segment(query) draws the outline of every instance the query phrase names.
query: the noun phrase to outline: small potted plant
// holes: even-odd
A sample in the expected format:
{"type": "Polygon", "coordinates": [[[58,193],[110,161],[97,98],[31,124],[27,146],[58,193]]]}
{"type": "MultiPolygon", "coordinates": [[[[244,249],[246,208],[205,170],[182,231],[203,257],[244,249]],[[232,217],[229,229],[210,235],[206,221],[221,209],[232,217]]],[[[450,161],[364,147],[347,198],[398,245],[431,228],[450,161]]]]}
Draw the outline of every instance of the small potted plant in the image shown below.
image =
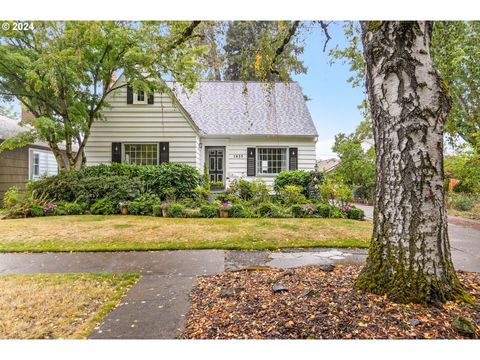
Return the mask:
{"type": "Polygon", "coordinates": [[[126,202],[120,202],[119,204],[119,208],[122,215],[127,215],[128,213],[128,206],[130,202],[128,201],[124,201],[126,202]]]}
{"type": "Polygon", "coordinates": [[[165,202],[161,204],[162,213],[162,217],[167,217],[167,210],[170,205],[170,203],[169,202],[165,202]]]}
{"type": "Polygon", "coordinates": [[[232,206],[232,204],[228,202],[224,202],[219,206],[219,210],[220,218],[227,218],[229,217],[229,213],[232,206]]]}

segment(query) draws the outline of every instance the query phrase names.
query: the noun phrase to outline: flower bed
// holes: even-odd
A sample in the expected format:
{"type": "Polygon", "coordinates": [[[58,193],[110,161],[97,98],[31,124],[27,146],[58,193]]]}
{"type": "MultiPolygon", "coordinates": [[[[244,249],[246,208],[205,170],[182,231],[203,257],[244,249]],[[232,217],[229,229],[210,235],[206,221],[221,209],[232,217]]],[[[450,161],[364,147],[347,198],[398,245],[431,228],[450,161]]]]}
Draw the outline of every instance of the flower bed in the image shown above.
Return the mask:
{"type": "Polygon", "coordinates": [[[249,181],[242,179],[234,181],[224,193],[213,195],[210,188],[212,184],[193,167],[181,164],[163,164],[159,166],[139,166],[123,164],[114,164],[87,167],[77,171],[64,172],[28,184],[26,192],[22,194],[15,188],[5,194],[4,205],[7,217],[33,217],[55,215],[97,214],[106,215],[116,214],[145,215],[181,218],[185,217],[282,218],[292,217],[301,218],[344,218],[362,220],[364,216],[363,211],[348,203],[353,199],[348,188],[341,184],[323,183],[323,177],[314,172],[298,171],[280,173],[274,185],[275,193],[260,179],[249,181]]]}

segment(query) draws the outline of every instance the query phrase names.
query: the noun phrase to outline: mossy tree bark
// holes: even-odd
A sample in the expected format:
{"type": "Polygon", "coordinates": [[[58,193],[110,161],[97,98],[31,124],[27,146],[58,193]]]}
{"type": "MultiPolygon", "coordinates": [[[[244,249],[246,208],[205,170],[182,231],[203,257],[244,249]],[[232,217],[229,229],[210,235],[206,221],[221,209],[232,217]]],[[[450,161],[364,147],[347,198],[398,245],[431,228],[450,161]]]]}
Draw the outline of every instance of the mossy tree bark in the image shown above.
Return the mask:
{"type": "Polygon", "coordinates": [[[374,229],[367,262],[356,282],[356,286],[362,290],[388,296],[396,302],[438,303],[464,295],[452,263],[447,228],[447,220],[444,199],[443,172],[443,129],[450,107],[450,100],[448,92],[432,62],[429,49],[433,22],[362,22],[362,38],[366,63],[367,88],[372,115],[376,148],[377,180],[375,196],[374,229]]]}

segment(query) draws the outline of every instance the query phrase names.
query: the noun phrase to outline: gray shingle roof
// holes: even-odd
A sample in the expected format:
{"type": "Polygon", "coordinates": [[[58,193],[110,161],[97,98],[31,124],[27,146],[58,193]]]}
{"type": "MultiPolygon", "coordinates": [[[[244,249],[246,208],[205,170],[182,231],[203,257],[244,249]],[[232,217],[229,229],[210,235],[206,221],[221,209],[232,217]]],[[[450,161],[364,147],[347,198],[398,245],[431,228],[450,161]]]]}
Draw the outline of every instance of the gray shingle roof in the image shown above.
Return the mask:
{"type": "Polygon", "coordinates": [[[208,135],[287,135],[318,136],[317,132],[306,104],[299,83],[274,83],[269,90],[265,84],[259,82],[227,81],[199,81],[192,93],[185,90],[177,83],[168,83],[180,103],[201,131],[208,135]]]}
{"type": "MultiPolygon", "coordinates": [[[[30,129],[27,126],[23,127],[19,125],[17,121],[4,116],[0,114],[0,140],[4,140],[10,137],[23,132],[24,132],[30,129]]],[[[35,142],[30,145],[35,145],[43,147],[49,148],[48,143],[40,141],[35,142]]],[[[65,149],[65,144],[63,142],[59,144],[59,148],[63,150],[65,149]]],[[[79,147],[75,144],[72,145],[72,150],[76,151],[79,147]]]]}
{"type": "Polygon", "coordinates": [[[19,125],[15,120],[9,118],[2,115],[0,115],[0,139],[5,139],[17,134],[23,132],[27,130],[19,125]]]}

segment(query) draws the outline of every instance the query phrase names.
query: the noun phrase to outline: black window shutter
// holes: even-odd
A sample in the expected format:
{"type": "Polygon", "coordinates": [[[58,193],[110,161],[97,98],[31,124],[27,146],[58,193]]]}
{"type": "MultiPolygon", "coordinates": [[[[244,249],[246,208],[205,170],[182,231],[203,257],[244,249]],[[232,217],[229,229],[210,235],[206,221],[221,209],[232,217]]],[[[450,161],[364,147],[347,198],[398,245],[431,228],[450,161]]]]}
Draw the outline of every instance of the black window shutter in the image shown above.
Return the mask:
{"type": "Polygon", "coordinates": [[[298,148],[289,148],[289,170],[297,170],[298,168],[298,148]]]}
{"type": "Polygon", "coordinates": [[[128,86],[127,87],[127,104],[133,104],[133,91],[132,87],[128,86]]]}
{"type": "Polygon", "coordinates": [[[256,148],[247,148],[247,176],[255,176],[256,174],[256,148]]]}
{"type": "Polygon", "coordinates": [[[161,142],[159,143],[160,149],[160,164],[164,163],[165,162],[169,162],[169,143],[167,142],[161,142]]]}
{"type": "Polygon", "coordinates": [[[148,98],[148,104],[154,104],[154,95],[153,93],[149,95],[148,98]]]}
{"type": "Polygon", "coordinates": [[[111,159],[112,163],[121,163],[122,161],[122,144],[119,142],[113,142],[112,145],[112,157],[111,159]]]}

